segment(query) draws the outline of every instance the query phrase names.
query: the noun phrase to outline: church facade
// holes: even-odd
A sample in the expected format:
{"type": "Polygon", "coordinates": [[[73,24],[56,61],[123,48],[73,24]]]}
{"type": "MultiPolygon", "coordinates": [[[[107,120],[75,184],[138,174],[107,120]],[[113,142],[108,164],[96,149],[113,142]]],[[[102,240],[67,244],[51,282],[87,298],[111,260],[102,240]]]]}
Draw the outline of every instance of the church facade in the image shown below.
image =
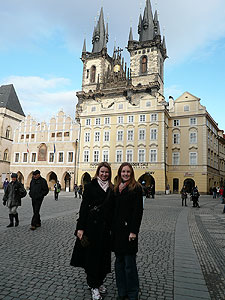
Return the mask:
{"type": "Polygon", "coordinates": [[[143,16],[140,15],[138,28],[139,40],[134,40],[131,27],[127,49],[130,55],[130,69],[125,62],[121,55],[122,49],[115,49],[112,57],[107,52],[108,32],[108,25],[104,23],[103,8],[101,11],[98,22],[94,29],[92,42],[93,46],[91,53],[87,51],[85,39],[82,53],[83,71],[82,90],[77,92],[78,102],[76,109],[76,120],[80,124],[79,155],[79,162],[77,170],[78,183],[84,184],[89,181],[95,172],[97,164],[101,161],[108,161],[111,165],[114,179],[117,175],[117,170],[122,162],[127,161],[131,163],[134,168],[136,177],[140,182],[145,181],[147,185],[154,184],[157,193],[163,193],[167,190],[174,192],[179,192],[185,183],[190,190],[192,186],[197,185],[201,193],[208,193],[211,187],[224,183],[225,175],[225,146],[223,133],[197,97],[186,92],[174,101],[172,97],[167,102],[164,97],[164,62],[167,57],[165,38],[161,36],[160,27],[157,11],[153,14],[150,0],[147,0],[143,16]]]}

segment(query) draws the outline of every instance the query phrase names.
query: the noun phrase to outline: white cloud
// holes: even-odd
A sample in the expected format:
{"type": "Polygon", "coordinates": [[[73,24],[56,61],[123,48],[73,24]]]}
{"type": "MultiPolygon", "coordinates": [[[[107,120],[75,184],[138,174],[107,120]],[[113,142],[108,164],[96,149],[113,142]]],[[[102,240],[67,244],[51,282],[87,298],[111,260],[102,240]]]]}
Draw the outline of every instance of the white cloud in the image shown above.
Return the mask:
{"type": "Polygon", "coordinates": [[[63,108],[64,112],[68,114],[73,117],[75,113],[75,106],[77,102],[76,91],[68,89],[67,86],[71,82],[65,78],[53,78],[47,79],[39,77],[12,76],[4,80],[3,84],[13,84],[24,111],[26,115],[31,114],[35,118],[40,121],[50,119],[52,115],[56,115],[59,110],[63,108]]]}
{"type": "Polygon", "coordinates": [[[180,87],[175,85],[171,85],[173,86],[170,86],[166,88],[165,87],[164,95],[165,93],[165,98],[168,102],[169,96],[171,96],[175,99],[182,95],[185,92],[183,91],[182,91],[180,87]]]}

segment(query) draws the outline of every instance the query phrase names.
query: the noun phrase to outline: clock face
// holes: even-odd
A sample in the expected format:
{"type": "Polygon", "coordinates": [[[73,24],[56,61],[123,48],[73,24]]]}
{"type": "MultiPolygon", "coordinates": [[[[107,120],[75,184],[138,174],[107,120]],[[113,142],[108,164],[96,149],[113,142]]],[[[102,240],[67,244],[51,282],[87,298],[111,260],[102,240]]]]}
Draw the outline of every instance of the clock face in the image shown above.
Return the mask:
{"type": "Polygon", "coordinates": [[[117,72],[116,73],[120,71],[120,65],[115,65],[113,70],[115,71],[113,72],[117,72]]]}

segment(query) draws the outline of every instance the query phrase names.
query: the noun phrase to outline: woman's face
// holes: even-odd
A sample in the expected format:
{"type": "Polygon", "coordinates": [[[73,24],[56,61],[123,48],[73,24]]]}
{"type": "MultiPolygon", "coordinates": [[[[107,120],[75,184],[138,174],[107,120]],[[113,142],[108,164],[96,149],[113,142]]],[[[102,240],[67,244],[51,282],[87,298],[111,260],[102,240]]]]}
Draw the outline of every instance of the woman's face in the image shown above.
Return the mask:
{"type": "Polygon", "coordinates": [[[108,168],[107,168],[103,166],[102,166],[99,171],[99,175],[98,175],[101,180],[103,181],[107,181],[109,178],[109,172],[108,168]]]}
{"type": "Polygon", "coordinates": [[[123,182],[126,182],[130,180],[131,176],[131,170],[129,166],[124,166],[121,171],[121,178],[123,182]]]}

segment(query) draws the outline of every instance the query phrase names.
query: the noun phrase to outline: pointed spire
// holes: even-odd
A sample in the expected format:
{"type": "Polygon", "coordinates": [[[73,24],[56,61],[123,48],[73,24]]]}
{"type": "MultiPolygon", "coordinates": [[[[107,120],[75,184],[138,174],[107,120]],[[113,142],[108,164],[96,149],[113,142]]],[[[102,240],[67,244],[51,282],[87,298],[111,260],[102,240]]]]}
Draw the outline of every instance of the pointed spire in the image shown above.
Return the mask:
{"type": "Polygon", "coordinates": [[[160,27],[158,17],[158,13],[156,9],[154,17],[154,25],[155,35],[160,35],[160,27]]]}
{"type": "Polygon", "coordinates": [[[93,46],[92,53],[98,53],[102,51],[104,47],[105,49],[108,41],[108,24],[106,28],[105,27],[104,19],[103,8],[101,8],[99,19],[96,26],[94,30],[92,44],[93,42],[93,46]]]}
{"type": "Polygon", "coordinates": [[[163,36],[163,40],[162,45],[163,45],[163,49],[166,50],[166,45],[165,36],[163,36]]]}
{"type": "Polygon", "coordinates": [[[86,39],[85,37],[84,41],[82,53],[86,53],[86,39]]]}
{"type": "Polygon", "coordinates": [[[142,41],[148,41],[153,40],[154,34],[154,27],[153,16],[152,11],[151,4],[150,0],[146,0],[146,4],[144,12],[144,14],[141,26],[140,25],[140,18],[139,21],[139,29],[140,27],[139,33],[140,37],[139,40],[142,41]]]}
{"type": "Polygon", "coordinates": [[[139,20],[138,31],[139,35],[142,29],[142,17],[140,13],[139,20]]]}
{"type": "Polygon", "coordinates": [[[133,36],[132,27],[130,27],[129,40],[129,41],[133,41],[133,36]]]}

